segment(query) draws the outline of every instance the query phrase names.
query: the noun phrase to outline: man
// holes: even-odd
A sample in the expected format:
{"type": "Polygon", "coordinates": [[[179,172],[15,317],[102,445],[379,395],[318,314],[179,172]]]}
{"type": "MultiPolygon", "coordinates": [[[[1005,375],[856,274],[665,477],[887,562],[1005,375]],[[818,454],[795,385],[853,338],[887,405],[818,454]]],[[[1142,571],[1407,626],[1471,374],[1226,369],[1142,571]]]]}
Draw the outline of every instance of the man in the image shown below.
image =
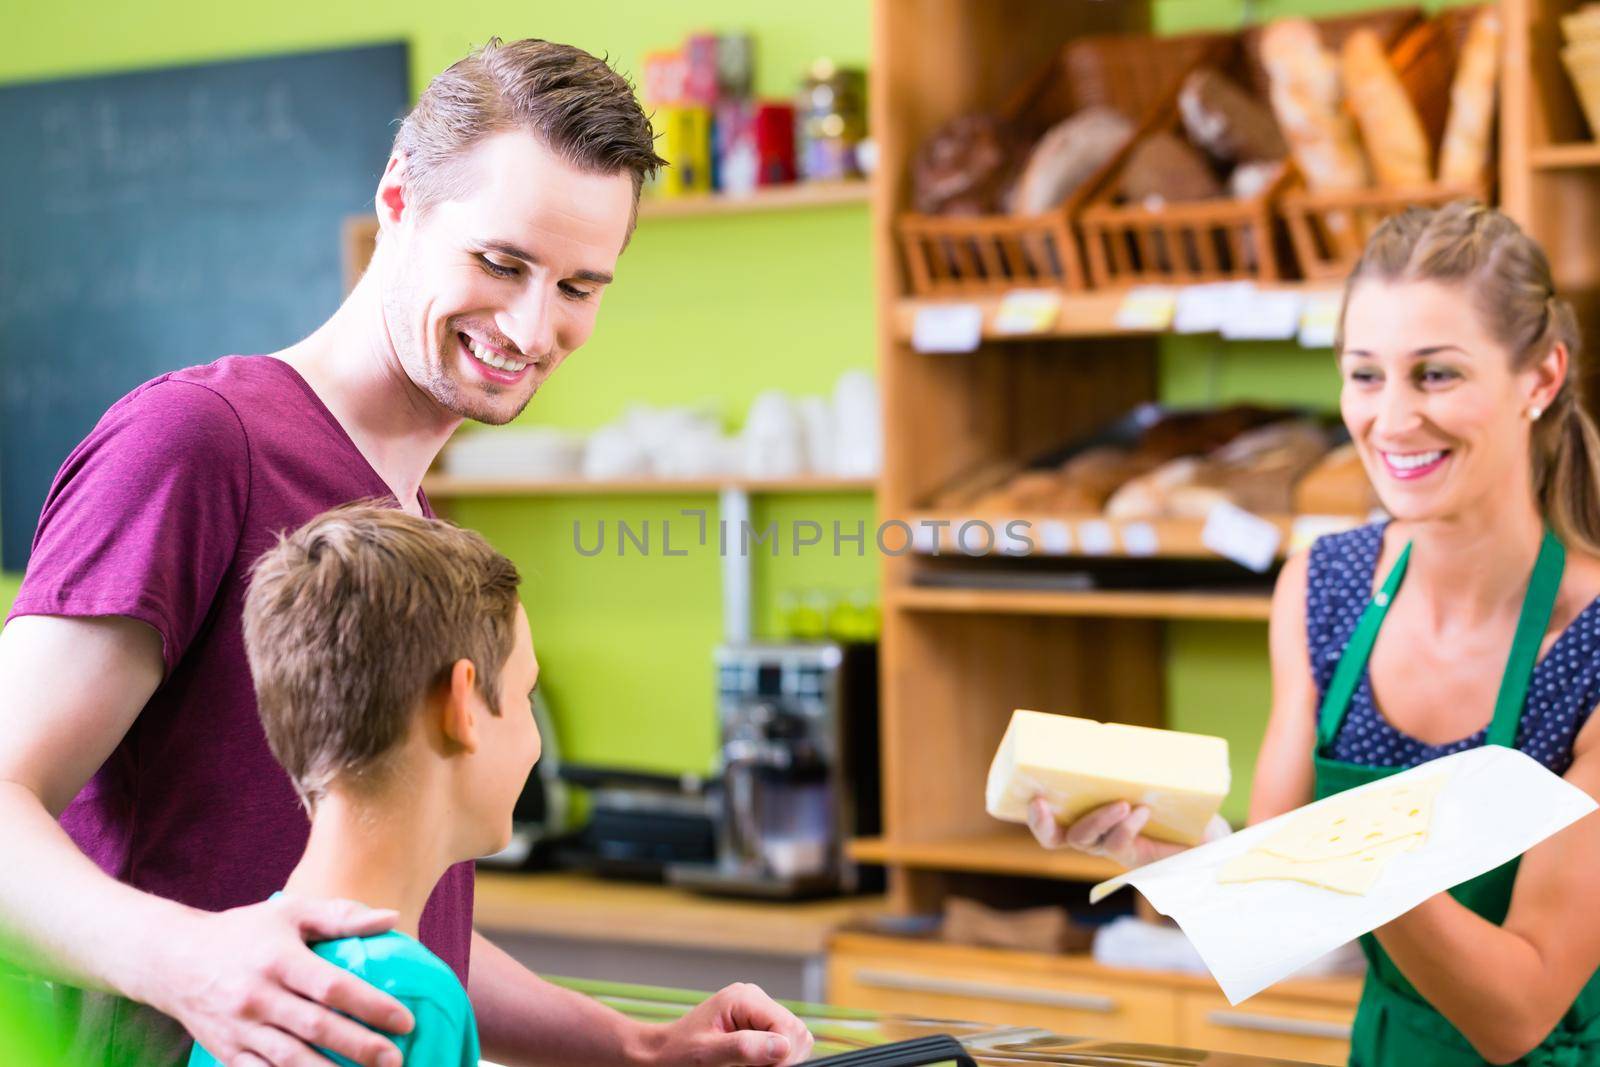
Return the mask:
{"type": "MultiPolygon", "coordinates": [[[[589,337],[602,294],[633,228],[641,183],[658,165],[649,124],[625,80],[582,50],[538,41],[492,42],[435,78],[401,128],[375,200],[382,232],[372,265],[340,310],[313,335],[274,356],[231,357],[154,380],[115,405],[61,468],[42,515],[27,576],[0,641],[0,825],[7,828],[0,874],[0,950],[82,993],[71,997],[74,1056],[91,1063],[181,1059],[188,1043],[177,1023],[231,1065],[325,1065],[316,1045],[366,1065],[400,1064],[395,1046],[354,1020],[397,1033],[412,1025],[401,1005],[311,953],[304,941],[368,935],[390,927],[395,916],[342,901],[264,899],[282,884],[307,841],[304,813],[259,729],[239,625],[248,568],[278,533],[348,500],[390,496],[409,513],[427,514],[422,475],[463,418],[501,425],[517,416],[544,380],[589,337]]],[[[420,936],[467,984],[488,1058],[516,1064],[782,1064],[806,1058],[812,1039],[794,1017],[751,986],[729,987],[672,1025],[644,1025],[543,982],[471,930],[472,869],[459,865],[441,879],[421,917],[420,936]]]]}

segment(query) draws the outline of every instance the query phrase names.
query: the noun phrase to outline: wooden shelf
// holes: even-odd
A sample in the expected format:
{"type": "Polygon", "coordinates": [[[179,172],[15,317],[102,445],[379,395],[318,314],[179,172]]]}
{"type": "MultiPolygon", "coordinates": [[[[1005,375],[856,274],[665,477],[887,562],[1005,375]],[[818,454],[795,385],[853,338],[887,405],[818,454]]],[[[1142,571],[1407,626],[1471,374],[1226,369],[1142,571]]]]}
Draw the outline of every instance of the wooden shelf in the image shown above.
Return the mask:
{"type": "Polygon", "coordinates": [[[538,480],[471,478],[443,475],[431,475],[424,479],[423,488],[430,498],[590,495],[700,495],[715,494],[724,489],[738,489],[754,493],[863,493],[875,491],[874,479],[814,476],[785,479],[700,479],[538,480]]]}
{"type": "Polygon", "coordinates": [[[922,841],[896,841],[885,838],[854,839],[847,846],[848,856],[859,862],[889,864],[921,869],[977,872],[1080,881],[1099,882],[1122,873],[1123,868],[1111,860],[1068,850],[1046,851],[1026,831],[1003,829],[979,834],[955,836],[922,841]]]}
{"type": "MultiPolygon", "coordinates": [[[[903,297],[893,302],[894,337],[906,343],[911,340],[917,312],[922,308],[965,304],[978,306],[983,312],[982,339],[989,341],[1022,341],[1042,339],[1109,337],[1145,337],[1165,335],[1169,330],[1129,329],[1117,325],[1116,316],[1127,295],[1126,289],[1063,292],[1061,311],[1054,327],[1039,334],[1004,334],[994,328],[995,317],[1001,298],[997,296],[939,299],[903,297]]],[[[1327,283],[1307,283],[1293,282],[1258,286],[1263,290],[1309,293],[1336,290],[1338,286],[1327,283]]]]}
{"type": "MultiPolygon", "coordinates": [[[[1088,514],[1071,515],[1031,512],[1001,513],[990,510],[945,508],[919,511],[906,520],[913,529],[937,529],[940,556],[967,558],[1006,554],[1004,536],[1009,522],[1027,521],[1027,535],[1034,545],[1032,555],[1072,558],[1220,559],[1221,555],[1204,544],[1205,521],[1195,519],[1115,520],[1088,514]],[[994,533],[994,546],[981,531],[970,533],[964,546],[958,534],[964,522],[981,521],[994,533]],[[1051,551],[1052,536],[1067,545],[1065,551],[1051,551]],[[1084,546],[1106,545],[1103,550],[1088,550],[1084,546]],[[939,528],[923,526],[929,522],[945,523],[939,528]]],[[[1358,517],[1270,515],[1259,516],[1279,530],[1280,543],[1276,558],[1283,560],[1295,545],[1296,526],[1303,521],[1305,533],[1312,536],[1358,527],[1367,520],[1358,517]]],[[[932,555],[931,545],[916,545],[919,555],[932,555]]]]}
{"type": "Polygon", "coordinates": [[[1600,168],[1600,142],[1581,142],[1543,146],[1529,150],[1529,163],[1534,170],[1549,170],[1591,168],[1600,168]]]}
{"type": "Polygon", "coordinates": [[[883,911],[883,900],[876,897],[848,897],[806,902],[745,901],[706,897],[675,887],[606,880],[570,873],[506,873],[480,869],[477,875],[474,915],[475,923],[486,930],[583,940],[815,956],[823,951],[831,934],[841,927],[883,911]]]}
{"type": "Polygon", "coordinates": [[[640,200],[639,215],[641,219],[676,218],[773,212],[863,204],[869,201],[870,183],[864,180],[803,182],[767,187],[745,196],[731,196],[723,194],[707,194],[673,198],[645,196],[640,200]]]}
{"type": "MultiPolygon", "coordinates": [[[[952,944],[933,940],[918,940],[867,931],[847,930],[835,934],[830,943],[835,952],[855,956],[891,957],[907,966],[930,964],[1007,972],[1024,979],[1046,974],[1102,979],[1139,979],[1160,987],[1216,993],[1216,981],[1208,975],[1171,971],[1116,967],[1099,963],[1091,955],[1035,952],[952,944]]],[[[1356,1006],[1364,983],[1360,975],[1336,975],[1326,977],[1288,978],[1272,986],[1266,994],[1274,999],[1290,998],[1356,1006]]]]}
{"type": "Polygon", "coordinates": [[[1270,617],[1271,596],[1267,593],[1231,593],[1165,592],[1112,590],[1075,592],[1031,592],[1008,590],[957,589],[909,587],[889,590],[888,605],[891,609],[924,613],[1061,616],[1262,622],[1270,617]]]}

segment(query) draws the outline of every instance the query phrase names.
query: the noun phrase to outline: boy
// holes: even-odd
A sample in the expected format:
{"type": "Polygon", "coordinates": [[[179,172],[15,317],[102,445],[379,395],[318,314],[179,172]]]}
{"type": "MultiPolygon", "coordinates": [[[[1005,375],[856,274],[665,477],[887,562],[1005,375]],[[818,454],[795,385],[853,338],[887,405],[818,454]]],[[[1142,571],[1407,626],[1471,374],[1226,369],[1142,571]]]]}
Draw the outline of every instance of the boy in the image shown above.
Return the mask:
{"type": "MultiPolygon", "coordinates": [[[[382,506],[355,505],[327,512],[277,542],[255,566],[244,610],[244,638],[261,718],[271,750],[288,773],[312,820],[309,841],[282,894],[351,899],[397,913],[394,932],[322,942],[314,951],[400,1000],[416,1018],[412,1032],[394,1038],[407,1064],[476,1066],[479,1056],[477,1030],[466,991],[451,969],[416,940],[419,917],[437,881],[451,865],[500,850],[510,840],[512,807],[541,749],[528,699],[539,674],[515,567],[475,533],[382,506]]],[[[196,1044],[189,1065],[213,1065],[219,1061],[196,1044]]]]}

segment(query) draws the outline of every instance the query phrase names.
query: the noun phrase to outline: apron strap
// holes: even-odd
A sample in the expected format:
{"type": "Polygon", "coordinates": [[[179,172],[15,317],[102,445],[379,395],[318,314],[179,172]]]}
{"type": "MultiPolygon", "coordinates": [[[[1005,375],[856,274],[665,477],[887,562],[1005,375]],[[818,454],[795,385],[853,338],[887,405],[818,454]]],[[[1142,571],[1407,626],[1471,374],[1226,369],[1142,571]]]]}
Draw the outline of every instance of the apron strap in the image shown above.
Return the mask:
{"type": "Polygon", "coordinates": [[[1513,747],[1534,667],[1548,627],[1563,575],[1565,556],[1564,548],[1552,532],[1547,528],[1522,606],[1510,653],[1495,704],[1494,713],[1487,732],[1486,744],[1513,747]]]}
{"type": "MultiPolygon", "coordinates": [[[[1560,587],[1566,551],[1552,531],[1546,530],[1532,574],[1486,736],[1486,743],[1513,748],[1531,677],[1560,587]]],[[[1379,590],[1365,608],[1339,662],[1319,710],[1318,727],[1318,751],[1326,751],[1334,741],[1365,669],[1382,623],[1405,574],[1411,550],[1408,543],[1379,590]]]]}
{"type": "Polygon", "coordinates": [[[1380,590],[1367,604],[1337,665],[1319,711],[1318,751],[1328,750],[1335,739],[1366,666],[1386,613],[1401,584],[1408,564],[1412,546],[1408,543],[1391,569],[1380,590]]]}

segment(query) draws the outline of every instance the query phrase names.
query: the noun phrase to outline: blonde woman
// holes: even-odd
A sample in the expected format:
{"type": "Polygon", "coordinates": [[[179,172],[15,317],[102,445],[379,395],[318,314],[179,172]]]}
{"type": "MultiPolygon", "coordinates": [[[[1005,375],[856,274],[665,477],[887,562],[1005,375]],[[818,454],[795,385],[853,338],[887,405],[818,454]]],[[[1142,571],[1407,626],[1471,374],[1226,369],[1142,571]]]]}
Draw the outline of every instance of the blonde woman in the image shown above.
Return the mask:
{"type": "MultiPolygon", "coordinates": [[[[1600,438],[1578,399],[1578,334],[1571,307],[1554,292],[1547,257],[1508,217],[1474,204],[1458,203],[1433,211],[1411,210],[1382,225],[1347,283],[1338,344],[1342,415],[1391,520],[1323,539],[1284,566],[1274,597],[1270,631],[1273,703],[1251,797],[1251,822],[1448,754],[1483,744],[1515,746],[1587,792],[1600,798],[1600,728],[1591,721],[1600,693],[1600,438]]],[[[1589,816],[1508,864],[1425,902],[1362,940],[1370,965],[1353,1035],[1352,1064],[1600,1063],[1600,819],[1589,816]]],[[[1043,844],[1105,853],[1129,865],[1145,863],[1175,848],[1140,835],[1149,811],[1116,803],[1060,828],[1036,800],[1032,827],[1043,844]]]]}

